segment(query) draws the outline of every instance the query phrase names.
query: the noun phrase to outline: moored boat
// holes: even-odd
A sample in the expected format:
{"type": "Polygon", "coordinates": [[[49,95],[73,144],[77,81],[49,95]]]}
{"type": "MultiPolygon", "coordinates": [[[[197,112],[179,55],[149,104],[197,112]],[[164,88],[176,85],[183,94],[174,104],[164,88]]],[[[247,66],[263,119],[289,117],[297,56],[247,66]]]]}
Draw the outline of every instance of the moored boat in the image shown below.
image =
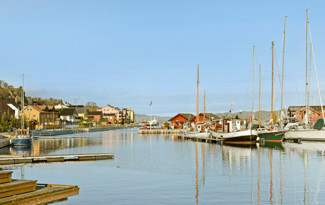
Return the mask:
{"type": "Polygon", "coordinates": [[[12,137],[12,145],[15,146],[30,146],[32,143],[32,138],[29,129],[17,129],[12,137]]]}
{"type": "Polygon", "coordinates": [[[285,134],[285,131],[279,131],[273,130],[271,131],[267,130],[260,130],[262,131],[258,131],[258,136],[260,139],[264,139],[265,142],[282,142],[282,140],[285,134]]]}
{"type": "Polygon", "coordinates": [[[242,131],[232,132],[227,133],[217,132],[211,132],[212,136],[213,137],[217,139],[222,140],[224,144],[255,144],[258,135],[257,131],[253,130],[246,130],[242,131]]]}

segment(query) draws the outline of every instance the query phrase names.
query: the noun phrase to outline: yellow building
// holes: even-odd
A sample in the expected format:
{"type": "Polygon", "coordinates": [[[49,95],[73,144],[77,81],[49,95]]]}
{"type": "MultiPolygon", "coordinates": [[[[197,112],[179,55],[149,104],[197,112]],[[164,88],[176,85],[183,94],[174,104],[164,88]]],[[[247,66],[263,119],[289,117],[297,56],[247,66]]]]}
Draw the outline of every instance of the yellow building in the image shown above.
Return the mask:
{"type": "Polygon", "coordinates": [[[50,129],[59,127],[60,122],[59,113],[59,112],[55,110],[53,106],[39,105],[30,105],[26,107],[25,106],[24,112],[25,118],[26,120],[29,124],[34,123],[35,128],[38,129],[50,129]]]}

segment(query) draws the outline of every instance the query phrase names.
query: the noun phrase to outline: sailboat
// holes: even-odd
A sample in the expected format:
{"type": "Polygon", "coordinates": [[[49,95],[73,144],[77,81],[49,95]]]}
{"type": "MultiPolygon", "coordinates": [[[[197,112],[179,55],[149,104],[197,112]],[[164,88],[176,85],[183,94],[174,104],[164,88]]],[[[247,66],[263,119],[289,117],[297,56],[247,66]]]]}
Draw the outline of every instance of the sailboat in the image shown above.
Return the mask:
{"type": "MultiPolygon", "coordinates": [[[[222,120],[222,128],[223,128],[221,132],[217,131],[210,131],[213,138],[215,138],[223,141],[224,144],[236,144],[240,145],[247,144],[255,144],[258,134],[256,130],[252,130],[253,116],[253,107],[254,97],[253,95],[252,104],[252,119],[251,123],[250,128],[249,130],[241,130],[240,128],[233,131],[229,128],[232,126],[232,122],[225,119],[222,120]]],[[[253,52],[254,60],[252,61],[255,61],[255,45],[253,48],[253,52]]],[[[253,76],[254,74],[254,67],[255,65],[253,63],[253,76]]],[[[254,84],[253,86],[253,94],[254,92],[254,84]]]]}
{"type": "MultiPolygon", "coordinates": [[[[199,119],[199,63],[197,66],[197,105],[196,116],[196,120],[195,129],[191,131],[188,131],[183,134],[184,137],[201,137],[205,138],[209,137],[210,134],[207,129],[204,129],[205,121],[205,119],[204,120],[203,118],[203,122],[200,122],[199,119]]],[[[204,119],[205,117],[205,113],[204,115],[204,119]]]]}
{"type": "Polygon", "coordinates": [[[21,101],[22,118],[21,121],[21,129],[19,129],[15,130],[14,134],[12,137],[12,145],[15,146],[27,146],[31,145],[32,141],[32,139],[31,134],[29,129],[24,129],[24,92],[24,74],[23,77],[23,81],[21,101]]]}
{"type": "MultiPolygon", "coordinates": [[[[292,139],[299,138],[302,140],[309,140],[314,139],[318,140],[321,139],[321,140],[325,139],[325,132],[322,128],[324,125],[324,113],[321,96],[320,95],[320,89],[318,84],[318,89],[320,100],[323,118],[323,122],[320,130],[314,129],[311,128],[309,122],[309,90],[308,75],[309,77],[308,70],[308,36],[309,28],[308,30],[309,25],[308,8],[306,11],[306,113],[304,117],[305,123],[305,128],[303,129],[291,129],[290,130],[289,125],[284,129],[289,129],[286,133],[285,135],[285,139],[292,139]]],[[[317,80],[317,84],[318,83],[318,79],[316,65],[315,67],[317,80]]],[[[313,52],[314,55],[312,44],[311,45],[311,53],[313,52]]],[[[315,62],[315,57],[314,59],[314,64],[315,62]]]]}
{"type": "MultiPolygon", "coordinates": [[[[273,91],[274,73],[274,42],[272,42],[272,80],[271,105],[271,123],[270,130],[258,130],[258,136],[260,139],[260,141],[269,142],[282,142],[282,139],[285,133],[285,131],[282,131],[274,130],[273,121],[273,91]]],[[[260,113],[260,110],[259,111],[260,113]]],[[[259,126],[260,128],[260,125],[259,126]]]]}

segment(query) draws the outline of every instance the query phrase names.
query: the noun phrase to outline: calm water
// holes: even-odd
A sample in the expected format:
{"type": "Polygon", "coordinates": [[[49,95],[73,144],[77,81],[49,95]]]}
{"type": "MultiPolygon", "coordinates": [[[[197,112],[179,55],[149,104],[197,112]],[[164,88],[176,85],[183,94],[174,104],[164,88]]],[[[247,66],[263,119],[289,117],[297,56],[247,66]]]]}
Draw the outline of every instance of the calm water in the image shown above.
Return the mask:
{"type": "MultiPolygon", "coordinates": [[[[4,154],[22,154],[29,155],[52,154],[111,153],[115,153],[115,159],[111,160],[84,162],[73,162],[42,164],[25,165],[23,169],[25,179],[37,179],[39,183],[46,183],[78,185],[81,193],[57,204],[178,204],[321,204],[325,204],[324,183],[325,164],[324,155],[325,143],[281,144],[270,144],[265,147],[235,147],[188,141],[181,141],[173,136],[151,135],[138,135],[136,129],[122,130],[75,135],[71,138],[55,139],[43,139],[35,141],[32,150],[20,150],[7,148],[0,150],[4,154]]],[[[14,178],[21,178],[21,168],[12,168],[14,172],[14,178]]]]}

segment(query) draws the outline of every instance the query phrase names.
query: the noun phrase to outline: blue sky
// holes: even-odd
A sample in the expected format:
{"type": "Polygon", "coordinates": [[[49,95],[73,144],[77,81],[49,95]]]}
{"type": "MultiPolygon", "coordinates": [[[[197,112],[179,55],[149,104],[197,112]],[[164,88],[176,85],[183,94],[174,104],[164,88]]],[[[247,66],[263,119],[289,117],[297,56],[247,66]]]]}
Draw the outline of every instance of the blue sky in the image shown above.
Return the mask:
{"type": "MultiPolygon", "coordinates": [[[[2,79],[16,86],[21,85],[21,73],[25,74],[26,94],[30,96],[61,98],[75,104],[84,104],[89,101],[95,101],[100,107],[109,104],[120,107],[133,108],[136,113],[151,114],[149,103],[152,99],[152,113],[158,115],[171,115],[181,112],[195,112],[196,86],[196,66],[200,64],[200,108],[202,112],[203,90],[206,90],[206,100],[207,112],[223,112],[229,110],[233,99],[234,111],[251,109],[253,45],[256,45],[256,71],[260,63],[262,67],[262,110],[270,110],[271,74],[271,42],[274,40],[279,70],[282,64],[282,50],[284,19],[288,15],[287,26],[285,68],[285,95],[286,105],[305,105],[305,28],[306,8],[310,9],[310,23],[321,87],[325,95],[325,61],[323,57],[325,51],[324,2],[319,0],[255,1],[148,1],[70,0],[42,1],[12,0],[0,2],[0,46],[0,74],[2,79]]],[[[311,104],[319,104],[316,87],[314,70],[311,72],[311,104]]],[[[280,85],[276,80],[275,109],[280,109],[280,85]]],[[[258,72],[255,72],[255,110],[258,109],[258,72]]]]}

